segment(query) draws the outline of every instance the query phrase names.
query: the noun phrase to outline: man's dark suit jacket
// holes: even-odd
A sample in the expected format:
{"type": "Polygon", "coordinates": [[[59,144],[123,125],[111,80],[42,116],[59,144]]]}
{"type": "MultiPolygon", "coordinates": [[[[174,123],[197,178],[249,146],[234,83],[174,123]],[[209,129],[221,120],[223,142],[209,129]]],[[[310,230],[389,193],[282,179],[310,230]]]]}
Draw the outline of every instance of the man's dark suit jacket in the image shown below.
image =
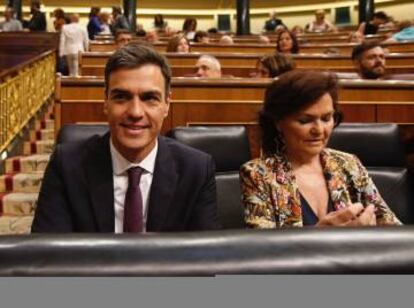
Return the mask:
{"type": "MultiPolygon", "coordinates": [[[[109,140],[109,133],[102,137],[95,136],[85,141],[58,145],[46,170],[41,189],[32,227],[32,232],[114,232],[114,203],[113,174],[109,140]]],[[[219,226],[217,218],[215,177],[214,176],[214,162],[209,155],[165,137],[158,137],[158,150],[149,200],[146,230],[149,232],[199,230],[217,229],[219,226]]]]}
{"type": "Polygon", "coordinates": [[[286,27],[281,20],[282,19],[270,19],[266,21],[265,20],[265,24],[264,29],[267,31],[275,31],[276,27],[280,25],[286,27]]]}

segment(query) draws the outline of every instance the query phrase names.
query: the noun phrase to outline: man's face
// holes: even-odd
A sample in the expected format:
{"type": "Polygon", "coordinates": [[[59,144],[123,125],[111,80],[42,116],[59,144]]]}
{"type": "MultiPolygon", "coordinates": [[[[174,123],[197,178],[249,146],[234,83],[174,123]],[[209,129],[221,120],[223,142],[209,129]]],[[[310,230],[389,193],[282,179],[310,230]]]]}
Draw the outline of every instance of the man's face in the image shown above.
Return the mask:
{"type": "Polygon", "coordinates": [[[128,33],[122,33],[117,36],[116,41],[117,48],[120,48],[128,44],[132,39],[132,35],[128,33]]]}
{"type": "Polygon", "coordinates": [[[385,56],[384,51],[382,47],[377,46],[377,47],[367,50],[364,52],[359,60],[356,64],[360,74],[362,78],[367,79],[377,79],[382,78],[385,74],[386,70],[385,63],[385,56]]]}
{"type": "Polygon", "coordinates": [[[127,159],[132,162],[138,162],[147,156],[154,147],[162,126],[164,118],[168,115],[170,94],[165,93],[165,80],[158,66],[151,64],[147,64],[138,68],[130,69],[121,69],[111,73],[108,83],[108,96],[105,104],[104,111],[107,115],[112,141],[116,149],[127,159]]]}
{"type": "Polygon", "coordinates": [[[12,10],[8,8],[7,8],[4,13],[5,19],[8,21],[12,18],[13,14],[12,10]]]}
{"type": "Polygon", "coordinates": [[[221,76],[221,72],[216,69],[215,68],[212,62],[208,59],[199,59],[196,64],[197,70],[197,74],[196,72],[197,77],[212,78],[220,78],[221,76]]]}

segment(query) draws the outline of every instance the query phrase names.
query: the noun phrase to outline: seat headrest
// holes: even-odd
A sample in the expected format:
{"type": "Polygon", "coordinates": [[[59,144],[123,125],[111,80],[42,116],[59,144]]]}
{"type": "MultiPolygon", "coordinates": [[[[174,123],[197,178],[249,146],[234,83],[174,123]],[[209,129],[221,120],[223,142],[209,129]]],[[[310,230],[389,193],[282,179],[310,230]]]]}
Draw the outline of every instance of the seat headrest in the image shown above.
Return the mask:
{"type": "Polygon", "coordinates": [[[108,132],[109,128],[107,124],[68,124],[63,126],[60,130],[58,134],[57,140],[57,144],[72,142],[82,141],[87,139],[95,135],[103,135],[108,132]]]}
{"type": "Polygon", "coordinates": [[[251,159],[250,149],[245,126],[192,126],[190,127],[177,127],[172,130],[169,135],[173,138],[190,146],[210,154],[214,158],[216,165],[216,172],[222,172],[239,170],[240,166],[251,159]]]}
{"type": "Polygon", "coordinates": [[[397,124],[377,123],[342,123],[334,130],[328,145],[331,148],[357,155],[365,167],[377,166],[400,167],[405,165],[405,161],[403,148],[400,142],[400,138],[397,124]]]}

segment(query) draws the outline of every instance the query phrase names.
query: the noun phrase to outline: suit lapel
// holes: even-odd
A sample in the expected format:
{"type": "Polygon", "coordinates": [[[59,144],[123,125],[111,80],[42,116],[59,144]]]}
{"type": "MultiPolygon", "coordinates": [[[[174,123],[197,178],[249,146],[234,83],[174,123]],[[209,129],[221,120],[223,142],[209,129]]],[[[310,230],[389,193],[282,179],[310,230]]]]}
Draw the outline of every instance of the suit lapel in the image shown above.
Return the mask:
{"type": "Polygon", "coordinates": [[[173,199],[176,188],[178,177],[178,175],[174,158],[170,151],[170,149],[163,137],[158,137],[158,151],[156,159],[153,178],[150,193],[148,213],[147,224],[147,231],[162,231],[164,225],[167,218],[168,209],[172,204],[173,199]]]}
{"type": "Polygon", "coordinates": [[[113,178],[112,163],[109,144],[109,133],[98,139],[96,143],[91,143],[91,149],[87,158],[85,167],[93,211],[95,217],[99,232],[114,232],[115,227],[114,226],[114,207],[113,178]]]}
{"type": "Polygon", "coordinates": [[[279,186],[276,191],[277,195],[279,225],[280,227],[291,226],[299,227],[303,226],[302,215],[298,186],[290,164],[287,158],[274,155],[276,180],[279,186]]]}

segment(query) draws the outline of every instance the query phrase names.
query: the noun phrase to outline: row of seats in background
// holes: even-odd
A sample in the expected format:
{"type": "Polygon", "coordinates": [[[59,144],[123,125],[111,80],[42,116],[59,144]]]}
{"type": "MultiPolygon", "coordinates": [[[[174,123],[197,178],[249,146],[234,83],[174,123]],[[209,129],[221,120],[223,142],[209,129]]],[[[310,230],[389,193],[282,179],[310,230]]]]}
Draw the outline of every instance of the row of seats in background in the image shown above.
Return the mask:
{"type": "MultiPolygon", "coordinates": [[[[411,173],[406,166],[403,149],[399,137],[398,126],[394,124],[343,123],[335,129],[329,144],[330,147],[348,152],[357,155],[368,170],[386,202],[402,221],[407,224],[414,224],[414,209],[412,205],[414,194],[412,183],[411,173]]],[[[237,229],[244,228],[243,217],[243,208],[240,197],[239,170],[241,165],[251,159],[251,154],[246,130],[244,126],[194,126],[192,127],[177,127],[168,132],[169,136],[182,142],[212,155],[216,164],[216,176],[218,199],[218,209],[220,221],[224,229],[237,229]]],[[[104,124],[74,124],[65,126],[60,130],[57,140],[58,144],[84,140],[93,135],[102,135],[108,131],[108,126],[104,124]]]]}
{"type": "MultiPolygon", "coordinates": [[[[354,79],[358,78],[352,61],[350,55],[332,55],[310,54],[298,54],[290,56],[297,69],[328,70],[334,72],[338,72],[341,79],[354,79]]],[[[210,54],[218,59],[221,65],[222,74],[237,77],[250,77],[254,74],[258,60],[266,55],[258,52],[254,53],[227,53],[215,52],[210,54]]],[[[94,76],[103,77],[105,65],[107,60],[112,52],[85,52],[79,54],[79,71],[81,76],[94,76]]],[[[405,53],[391,53],[386,55],[387,74],[400,75],[403,80],[409,79],[409,74],[414,74],[414,52],[409,52],[405,53]]],[[[201,54],[196,52],[186,54],[180,53],[164,53],[168,60],[172,69],[172,73],[174,77],[181,77],[190,75],[195,73],[196,69],[196,63],[201,54]]]]}
{"type": "MultiPolygon", "coordinates": [[[[273,53],[276,49],[275,45],[269,44],[270,45],[265,45],[257,43],[236,43],[227,45],[219,44],[213,44],[191,43],[191,52],[227,52],[234,53],[232,52],[251,53],[257,52],[264,53],[273,53]]],[[[350,55],[353,47],[359,43],[346,43],[319,42],[315,43],[308,43],[300,45],[300,53],[309,54],[317,53],[318,54],[339,54],[350,55]]],[[[384,43],[383,46],[390,52],[410,52],[414,51],[414,42],[402,42],[400,43],[384,43]]],[[[114,51],[116,48],[115,42],[111,40],[109,41],[91,41],[90,46],[89,45],[90,51],[114,51]]],[[[156,50],[160,52],[166,52],[167,42],[157,42],[152,44],[156,50]]],[[[142,41],[137,38],[137,42],[142,41]]],[[[327,40],[329,41],[329,36],[327,40]]]]}

